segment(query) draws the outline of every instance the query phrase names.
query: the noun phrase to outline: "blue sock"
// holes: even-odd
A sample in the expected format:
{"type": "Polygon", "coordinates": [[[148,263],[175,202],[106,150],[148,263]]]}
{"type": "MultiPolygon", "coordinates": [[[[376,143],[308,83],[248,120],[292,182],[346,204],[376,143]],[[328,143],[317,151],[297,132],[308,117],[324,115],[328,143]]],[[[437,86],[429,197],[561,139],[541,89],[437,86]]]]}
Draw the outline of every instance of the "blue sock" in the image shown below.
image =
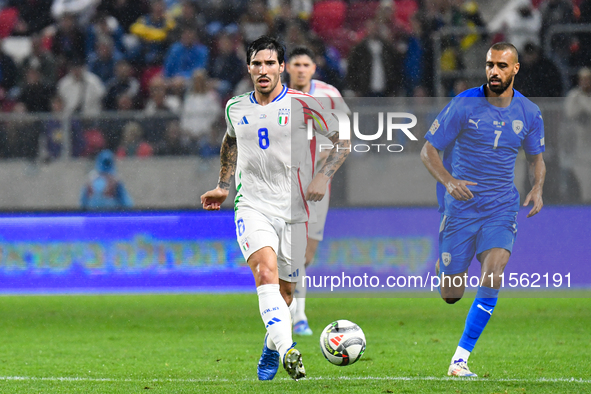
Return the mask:
{"type": "Polygon", "coordinates": [[[499,290],[481,286],[478,290],[474,301],[467,316],[464,331],[458,346],[471,352],[489,320],[496,306],[499,290]]]}

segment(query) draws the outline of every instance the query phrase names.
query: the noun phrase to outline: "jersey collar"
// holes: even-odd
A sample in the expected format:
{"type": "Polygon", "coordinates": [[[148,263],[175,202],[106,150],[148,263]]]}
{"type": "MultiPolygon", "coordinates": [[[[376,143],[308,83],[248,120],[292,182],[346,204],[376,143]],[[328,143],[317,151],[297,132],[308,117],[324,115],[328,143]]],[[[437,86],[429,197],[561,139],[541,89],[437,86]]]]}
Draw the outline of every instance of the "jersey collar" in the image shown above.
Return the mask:
{"type": "MultiPolygon", "coordinates": [[[[274,99],[273,99],[271,103],[281,100],[287,93],[287,91],[288,89],[286,85],[281,85],[283,86],[283,88],[280,94],[274,99]]],[[[252,91],[250,95],[250,99],[251,103],[258,104],[259,104],[256,99],[254,93],[254,91],[252,91]]]]}
{"type": "Polygon", "coordinates": [[[312,79],[311,81],[311,85],[310,89],[308,93],[309,95],[313,95],[313,94],[315,90],[316,84],[315,85],[315,80],[312,79]]]}

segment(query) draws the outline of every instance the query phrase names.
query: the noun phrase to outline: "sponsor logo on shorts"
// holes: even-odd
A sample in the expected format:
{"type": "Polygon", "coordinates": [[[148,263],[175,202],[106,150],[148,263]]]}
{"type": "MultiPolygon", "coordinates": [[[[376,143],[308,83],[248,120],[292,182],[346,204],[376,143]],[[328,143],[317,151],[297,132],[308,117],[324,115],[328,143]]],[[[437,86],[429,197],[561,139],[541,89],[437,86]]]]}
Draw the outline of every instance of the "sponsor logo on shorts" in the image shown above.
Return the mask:
{"type": "Polygon", "coordinates": [[[442,253],[442,261],[445,266],[448,266],[451,262],[452,258],[450,253],[444,252],[446,253],[442,253]]]}

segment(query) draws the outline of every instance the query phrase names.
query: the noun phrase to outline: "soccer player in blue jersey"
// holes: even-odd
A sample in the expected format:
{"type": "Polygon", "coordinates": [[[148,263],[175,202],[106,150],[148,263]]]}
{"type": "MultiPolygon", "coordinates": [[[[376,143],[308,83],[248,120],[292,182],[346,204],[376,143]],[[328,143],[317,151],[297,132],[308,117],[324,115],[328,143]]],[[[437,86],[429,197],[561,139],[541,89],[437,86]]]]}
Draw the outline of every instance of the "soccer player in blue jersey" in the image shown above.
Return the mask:
{"type": "Polygon", "coordinates": [[[528,162],[532,189],[525,198],[524,207],[533,201],[533,207],[527,217],[536,215],[543,207],[542,192],[546,170],[542,155],[545,149],[543,120],[539,108],[513,88],[513,80],[519,69],[517,49],[510,43],[497,43],[489,49],[486,59],[487,84],[463,92],[451,101],[438,116],[425,137],[427,141],[421,152],[422,161],[437,182],[438,201],[442,215],[439,239],[439,259],[435,268],[442,279],[440,290],[442,298],[449,304],[457,302],[463,295],[466,283],[464,277],[474,256],[480,261],[482,274],[479,288],[466,320],[465,328],[448,370],[449,376],[476,377],[467,367],[468,358],[495,308],[501,283],[500,277],[509,259],[517,232],[516,216],[519,209],[519,195],[514,183],[514,167],[519,148],[523,148],[528,162]],[[443,160],[438,154],[443,150],[443,160]]]}

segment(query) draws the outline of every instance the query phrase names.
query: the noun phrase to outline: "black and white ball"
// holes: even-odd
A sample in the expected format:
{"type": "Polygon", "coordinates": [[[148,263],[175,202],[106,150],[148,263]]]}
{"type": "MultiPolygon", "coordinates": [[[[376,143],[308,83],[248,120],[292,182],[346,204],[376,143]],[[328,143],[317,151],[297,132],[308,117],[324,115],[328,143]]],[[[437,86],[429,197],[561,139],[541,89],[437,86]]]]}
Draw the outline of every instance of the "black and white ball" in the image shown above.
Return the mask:
{"type": "Polygon", "coordinates": [[[361,328],[356,324],[347,320],[338,320],[328,325],[323,331],[320,336],[320,347],[323,354],[328,361],[335,365],[344,366],[355,363],[364,353],[366,346],[365,336],[361,328]]]}

